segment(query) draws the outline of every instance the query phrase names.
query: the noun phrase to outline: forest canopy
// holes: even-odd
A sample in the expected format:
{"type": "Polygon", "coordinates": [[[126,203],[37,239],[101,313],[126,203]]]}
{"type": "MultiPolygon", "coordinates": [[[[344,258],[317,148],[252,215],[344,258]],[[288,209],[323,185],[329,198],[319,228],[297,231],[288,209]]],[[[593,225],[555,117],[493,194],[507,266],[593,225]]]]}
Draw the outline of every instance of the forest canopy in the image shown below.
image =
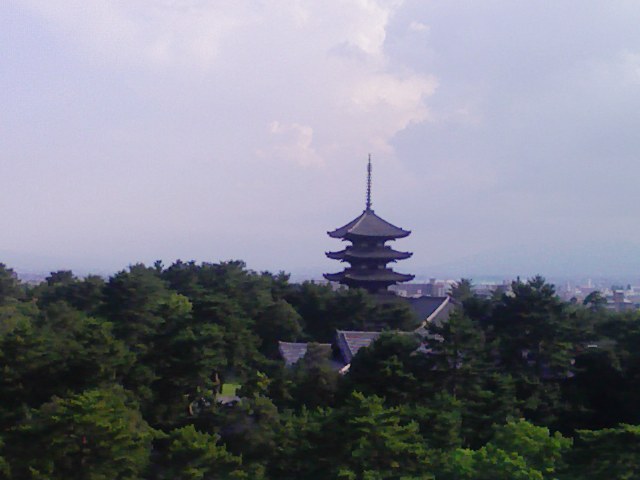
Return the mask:
{"type": "Polygon", "coordinates": [[[359,479],[631,479],[640,477],[640,314],[608,312],[597,300],[581,305],[560,301],[553,286],[540,277],[513,282],[511,292],[482,297],[475,294],[471,280],[462,279],[451,292],[456,307],[447,320],[428,325],[424,337],[412,333],[418,323],[406,304],[385,306],[362,290],[340,290],[309,282],[294,284],[285,273],[253,272],[240,261],[200,264],[178,261],[169,266],[135,264],[107,278],[96,276],[78,277],[69,271],[53,272],[37,286],[21,282],[12,269],[0,263],[0,479],[359,479]],[[369,325],[383,326],[383,333],[367,348],[361,348],[343,373],[338,372],[325,345],[333,342],[337,330],[363,330],[369,325]],[[278,353],[278,341],[308,343],[305,356],[288,367],[278,353]]]}

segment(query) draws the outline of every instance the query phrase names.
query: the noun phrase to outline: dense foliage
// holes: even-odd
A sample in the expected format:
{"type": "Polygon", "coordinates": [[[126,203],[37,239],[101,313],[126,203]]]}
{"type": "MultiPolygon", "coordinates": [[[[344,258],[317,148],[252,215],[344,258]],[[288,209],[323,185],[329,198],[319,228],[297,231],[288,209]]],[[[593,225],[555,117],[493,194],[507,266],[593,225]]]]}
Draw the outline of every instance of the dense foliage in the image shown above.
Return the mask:
{"type": "Polygon", "coordinates": [[[78,278],[68,271],[54,272],[40,285],[24,285],[7,266],[0,264],[0,479],[370,479],[640,479],[640,313],[609,313],[595,295],[582,305],[563,303],[543,278],[514,282],[512,292],[488,298],[475,297],[469,280],[462,280],[452,292],[457,307],[447,322],[429,325],[427,341],[409,333],[417,325],[405,303],[383,306],[362,291],[338,290],[311,283],[291,284],[286,274],[253,273],[241,262],[202,264],[177,262],[169,267],[134,265],[105,280],[96,276],[78,278]],[[383,325],[390,331],[356,355],[347,374],[339,375],[324,344],[332,341],[336,329],[365,329],[383,325]],[[310,342],[306,356],[290,368],[278,357],[277,340],[310,342]],[[237,387],[238,402],[226,401],[237,387]]]}

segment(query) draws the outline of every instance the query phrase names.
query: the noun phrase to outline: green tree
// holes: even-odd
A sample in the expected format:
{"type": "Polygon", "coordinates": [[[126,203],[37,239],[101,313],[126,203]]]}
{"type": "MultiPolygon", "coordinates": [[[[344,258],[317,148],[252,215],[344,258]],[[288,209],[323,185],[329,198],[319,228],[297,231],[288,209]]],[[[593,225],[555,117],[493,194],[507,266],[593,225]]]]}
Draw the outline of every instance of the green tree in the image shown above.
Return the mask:
{"type": "Polygon", "coordinates": [[[128,271],[122,271],[110,278],[105,288],[105,297],[104,314],[113,322],[116,335],[121,338],[137,353],[144,353],[151,348],[153,337],[164,321],[159,314],[159,308],[169,294],[166,284],[159,276],[157,270],[138,263],[130,267],[128,271]]]}
{"type": "Polygon", "coordinates": [[[579,430],[575,444],[575,448],[570,457],[571,466],[568,477],[572,479],[589,479],[598,480],[611,479],[628,480],[640,478],[640,426],[634,425],[622,424],[615,428],[599,430],[579,430]]]}
{"type": "Polygon", "coordinates": [[[433,478],[424,442],[418,431],[418,425],[414,422],[402,423],[398,408],[386,408],[382,398],[375,396],[367,397],[360,393],[354,392],[345,406],[336,412],[334,429],[339,432],[340,446],[340,456],[336,458],[337,478],[348,479],[363,479],[421,478],[426,479],[433,478]]]}
{"type": "Polygon", "coordinates": [[[94,316],[100,313],[103,302],[103,294],[105,283],[101,277],[95,275],[91,275],[82,280],[75,277],[71,271],[57,271],[51,273],[46,279],[46,281],[37,286],[30,292],[31,296],[37,299],[39,305],[43,308],[57,302],[64,302],[81,311],[94,316]]]}
{"type": "Polygon", "coordinates": [[[417,336],[409,334],[400,334],[384,333],[367,348],[361,348],[352,360],[348,375],[346,377],[346,387],[351,391],[360,391],[366,395],[376,395],[384,397],[390,403],[396,405],[417,399],[422,391],[421,387],[419,373],[421,354],[416,352],[421,343],[417,336]]]}
{"type": "Polygon", "coordinates": [[[404,316],[407,311],[402,306],[378,307],[371,297],[366,291],[359,289],[352,289],[335,291],[328,285],[320,285],[305,281],[299,288],[292,291],[286,299],[302,317],[304,331],[311,340],[325,343],[333,340],[336,329],[351,330],[367,330],[373,328],[378,328],[383,324],[390,321],[398,321],[402,323],[408,318],[414,318],[404,316]],[[396,315],[400,309],[402,312],[400,316],[396,315]]]}
{"type": "Polygon", "coordinates": [[[141,263],[130,267],[128,271],[122,271],[110,278],[105,288],[105,298],[103,313],[113,324],[115,333],[136,356],[136,361],[123,380],[123,386],[136,393],[143,411],[147,414],[153,402],[152,383],[158,379],[154,359],[158,350],[155,343],[159,333],[163,330],[165,322],[162,313],[171,294],[156,268],[147,267],[141,263]]]}
{"type": "Polygon", "coordinates": [[[55,398],[35,411],[31,417],[13,431],[11,444],[8,448],[12,472],[15,478],[25,478],[57,480],[81,479],[85,480],[138,479],[148,464],[154,432],[143,419],[136,407],[122,388],[112,387],[107,389],[90,390],[64,398],[55,398]]]}
{"type": "Polygon", "coordinates": [[[242,468],[242,459],[229,453],[224,446],[218,444],[218,438],[214,435],[197,431],[191,424],[181,428],[173,430],[163,438],[157,441],[156,447],[159,451],[158,457],[154,465],[152,479],[157,480],[220,480],[248,478],[242,468]]]}
{"type": "Polygon", "coordinates": [[[516,413],[516,401],[512,383],[509,377],[496,371],[481,328],[461,310],[454,310],[446,321],[439,324],[432,323],[428,326],[429,346],[430,350],[426,360],[423,384],[433,391],[444,391],[459,401],[462,422],[461,429],[462,440],[465,445],[476,446],[486,443],[492,432],[494,424],[502,424],[509,417],[516,413]]]}
{"type": "Polygon", "coordinates": [[[598,310],[602,309],[606,305],[607,301],[600,291],[596,290],[587,295],[583,301],[583,305],[588,307],[594,310],[598,310]]]}
{"type": "Polygon", "coordinates": [[[295,341],[301,336],[302,330],[300,325],[302,320],[300,316],[290,304],[284,300],[277,300],[259,313],[255,323],[255,331],[261,340],[261,349],[262,353],[270,357],[275,357],[278,350],[278,341],[295,341]]]}
{"type": "Polygon", "coordinates": [[[547,428],[535,426],[523,420],[511,421],[497,429],[493,440],[477,450],[459,449],[445,453],[439,464],[437,478],[445,480],[555,480],[563,466],[563,456],[570,449],[571,440],[563,437],[558,433],[551,435],[547,428]]]}
{"type": "Polygon", "coordinates": [[[289,386],[292,399],[292,405],[299,408],[303,405],[308,408],[326,407],[333,405],[338,388],[340,376],[331,363],[331,348],[317,343],[308,343],[306,355],[287,371],[290,381],[289,386]]]}
{"type": "Polygon", "coordinates": [[[153,369],[156,378],[150,386],[153,393],[153,405],[150,417],[154,422],[166,426],[173,425],[180,421],[184,421],[189,412],[188,406],[196,402],[207,404],[213,402],[219,382],[217,376],[226,368],[224,331],[218,325],[198,322],[192,318],[192,306],[189,300],[181,294],[171,293],[160,303],[158,311],[164,321],[161,328],[154,338],[154,348],[146,355],[146,360],[153,369]]]}
{"type": "Polygon", "coordinates": [[[463,302],[473,297],[474,296],[472,280],[467,278],[462,278],[451,287],[450,296],[459,302],[463,302]]]}
{"type": "Polygon", "coordinates": [[[12,269],[7,267],[4,263],[0,263],[0,305],[6,304],[8,301],[22,298],[24,293],[17,275],[12,269]]]}
{"type": "Polygon", "coordinates": [[[89,317],[62,302],[58,302],[47,307],[39,321],[38,330],[40,352],[47,352],[32,366],[37,368],[32,371],[30,379],[37,387],[32,400],[47,401],[53,395],[61,396],[95,387],[107,382],[120,382],[132,367],[134,358],[123,343],[114,337],[111,324],[102,320],[89,317]]]}
{"type": "Polygon", "coordinates": [[[247,465],[264,462],[273,457],[278,447],[277,440],[279,436],[280,426],[279,414],[277,408],[269,398],[262,396],[244,398],[238,403],[221,411],[219,416],[220,430],[223,442],[234,455],[242,455],[243,459],[247,465]]]}
{"type": "Polygon", "coordinates": [[[560,384],[572,373],[572,361],[575,354],[575,330],[572,318],[567,315],[565,304],[556,296],[554,287],[538,276],[531,279],[525,283],[518,281],[512,283],[513,294],[503,295],[493,311],[490,325],[487,330],[491,343],[496,345],[501,368],[512,376],[515,382],[516,392],[526,417],[547,424],[557,420],[560,409],[560,384]]]}

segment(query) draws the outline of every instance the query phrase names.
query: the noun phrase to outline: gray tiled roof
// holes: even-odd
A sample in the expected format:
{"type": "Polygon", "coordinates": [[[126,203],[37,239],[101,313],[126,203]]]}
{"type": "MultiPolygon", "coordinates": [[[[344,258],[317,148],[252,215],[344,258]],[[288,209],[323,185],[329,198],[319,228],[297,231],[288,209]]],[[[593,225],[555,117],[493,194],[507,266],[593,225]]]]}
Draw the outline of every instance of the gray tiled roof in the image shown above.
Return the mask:
{"type": "MultiPolygon", "coordinates": [[[[285,361],[285,365],[289,366],[294,364],[304,357],[307,351],[308,343],[298,343],[286,342],[278,341],[278,347],[280,354],[285,361]]],[[[321,346],[331,349],[331,344],[320,344],[321,346]]]]}
{"type": "Polygon", "coordinates": [[[381,332],[344,331],[338,330],[337,333],[337,345],[345,363],[349,364],[360,348],[367,347],[380,336],[381,332]]]}
{"type": "Polygon", "coordinates": [[[411,298],[406,298],[411,308],[421,322],[429,318],[444,302],[448,300],[448,296],[440,297],[421,296],[423,297],[411,298]]]}
{"type": "Polygon", "coordinates": [[[411,232],[398,227],[384,220],[375,214],[373,210],[367,209],[359,216],[347,224],[327,234],[333,238],[347,238],[350,236],[359,236],[388,238],[400,238],[408,236],[411,232]]]}

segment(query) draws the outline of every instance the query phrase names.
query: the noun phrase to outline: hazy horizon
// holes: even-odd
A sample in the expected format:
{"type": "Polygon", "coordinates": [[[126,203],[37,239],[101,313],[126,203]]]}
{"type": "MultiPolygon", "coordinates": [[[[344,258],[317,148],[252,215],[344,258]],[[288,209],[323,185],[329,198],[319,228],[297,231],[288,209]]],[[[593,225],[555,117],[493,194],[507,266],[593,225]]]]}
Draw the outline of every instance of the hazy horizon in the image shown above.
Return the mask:
{"type": "Polygon", "coordinates": [[[339,271],[342,265],[323,256],[342,245],[325,234],[355,217],[363,210],[366,158],[373,157],[373,207],[384,219],[413,232],[393,246],[415,254],[395,267],[398,271],[429,275],[426,271],[547,276],[640,276],[640,135],[640,4],[631,1],[534,3],[505,1],[455,1],[447,2],[380,0],[227,2],[194,0],[82,1],[9,0],[0,5],[0,177],[4,180],[0,195],[0,261],[22,270],[29,264],[94,272],[111,272],[136,262],[243,259],[252,270],[339,271]]]}

